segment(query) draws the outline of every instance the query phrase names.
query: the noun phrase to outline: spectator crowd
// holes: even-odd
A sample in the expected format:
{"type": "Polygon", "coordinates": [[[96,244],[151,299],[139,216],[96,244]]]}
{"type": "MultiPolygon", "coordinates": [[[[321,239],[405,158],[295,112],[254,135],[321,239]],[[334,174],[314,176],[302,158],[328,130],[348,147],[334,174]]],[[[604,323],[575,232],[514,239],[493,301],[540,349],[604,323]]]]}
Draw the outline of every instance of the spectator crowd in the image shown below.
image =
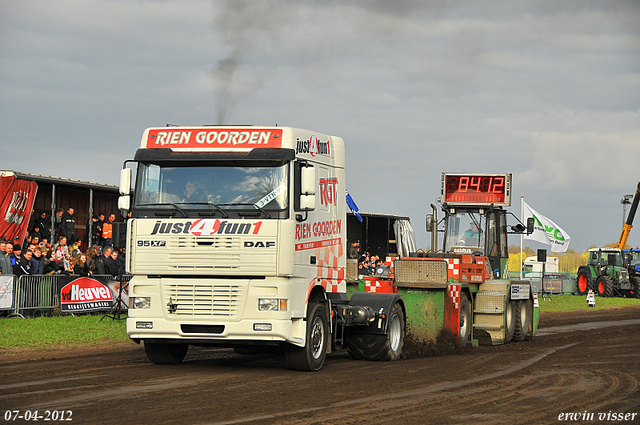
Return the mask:
{"type": "Polygon", "coordinates": [[[24,240],[7,241],[4,237],[0,237],[0,270],[2,275],[38,275],[59,274],[84,276],[101,275],[109,275],[116,276],[123,273],[124,257],[124,249],[120,252],[112,247],[113,227],[116,217],[112,212],[105,220],[105,213],[95,214],[88,223],[84,241],[76,235],[75,209],[71,207],[66,212],[61,209],[57,211],[53,221],[47,217],[47,212],[41,212],[33,222],[24,240]]]}
{"type": "Polygon", "coordinates": [[[359,241],[353,241],[347,252],[348,259],[358,259],[358,276],[372,276],[376,273],[376,268],[384,264],[384,261],[379,256],[368,252],[360,253],[360,245],[359,241]]]}

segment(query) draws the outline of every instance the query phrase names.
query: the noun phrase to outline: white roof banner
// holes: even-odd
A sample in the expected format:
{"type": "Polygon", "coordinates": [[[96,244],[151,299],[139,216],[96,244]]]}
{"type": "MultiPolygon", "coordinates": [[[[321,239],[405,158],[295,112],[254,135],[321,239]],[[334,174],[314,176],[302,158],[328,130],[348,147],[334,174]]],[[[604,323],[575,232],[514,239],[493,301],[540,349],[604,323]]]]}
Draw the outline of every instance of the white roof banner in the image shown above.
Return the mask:
{"type": "Polygon", "coordinates": [[[535,221],[534,232],[529,235],[524,235],[524,238],[551,245],[551,252],[565,252],[568,248],[571,240],[570,236],[555,223],[551,220],[535,211],[527,204],[523,200],[523,213],[525,222],[529,217],[533,217],[535,221]]]}

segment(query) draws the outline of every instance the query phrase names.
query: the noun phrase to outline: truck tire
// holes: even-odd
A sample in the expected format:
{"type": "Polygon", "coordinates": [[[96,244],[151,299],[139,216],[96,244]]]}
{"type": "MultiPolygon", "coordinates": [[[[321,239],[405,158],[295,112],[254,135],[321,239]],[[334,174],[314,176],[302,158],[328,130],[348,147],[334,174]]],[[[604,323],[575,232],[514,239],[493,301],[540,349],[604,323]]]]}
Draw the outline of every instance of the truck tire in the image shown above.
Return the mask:
{"type": "Polygon", "coordinates": [[[471,308],[469,300],[466,293],[461,293],[460,298],[460,327],[459,334],[458,338],[456,342],[459,347],[464,347],[468,342],[471,336],[472,324],[472,319],[471,308]]]}
{"type": "Polygon", "coordinates": [[[533,302],[529,299],[525,300],[521,300],[517,301],[515,311],[515,330],[513,340],[517,342],[524,341],[527,336],[532,318],[533,314],[532,303],[533,302]]]}
{"type": "Polygon", "coordinates": [[[514,335],[516,325],[515,318],[516,302],[511,300],[509,295],[506,303],[505,312],[505,321],[504,325],[505,327],[505,331],[504,344],[509,343],[512,339],[514,335]]]}
{"type": "Polygon", "coordinates": [[[394,361],[399,359],[401,355],[404,342],[405,316],[402,307],[397,301],[390,310],[388,332],[386,335],[366,334],[350,334],[346,340],[348,352],[351,357],[355,359],[370,361],[394,361]]]}
{"type": "Polygon", "coordinates": [[[632,287],[630,293],[631,296],[636,298],[640,298],[640,277],[635,276],[631,276],[633,277],[630,277],[631,285],[632,287]]]}
{"type": "Polygon", "coordinates": [[[291,369],[303,371],[319,371],[322,367],[326,357],[329,340],[329,332],[326,311],[324,305],[316,303],[309,303],[308,308],[306,332],[306,341],[304,347],[300,347],[290,344],[286,346],[285,352],[287,365],[291,369]]]}
{"type": "Polygon", "coordinates": [[[154,343],[145,343],[144,344],[145,351],[148,358],[153,364],[180,364],[186,355],[188,348],[188,344],[154,343]]]}
{"type": "Polygon", "coordinates": [[[614,286],[612,278],[606,275],[600,275],[597,280],[597,294],[602,297],[612,297],[613,295],[614,286]]]}
{"type": "Polygon", "coordinates": [[[588,291],[591,287],[591,277],[588,270],[584,269],[578,270],[577,279],[577,289],[578,295],[586,295],[588,291]]]}

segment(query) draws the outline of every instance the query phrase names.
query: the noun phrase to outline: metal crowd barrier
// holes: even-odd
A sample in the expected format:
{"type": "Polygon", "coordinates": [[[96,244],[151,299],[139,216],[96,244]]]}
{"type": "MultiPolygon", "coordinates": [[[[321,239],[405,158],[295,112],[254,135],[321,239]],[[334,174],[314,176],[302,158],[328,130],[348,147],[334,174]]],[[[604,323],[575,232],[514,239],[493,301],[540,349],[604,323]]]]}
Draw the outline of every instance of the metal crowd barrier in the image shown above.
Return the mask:
{"type": "MultiPolygon", "coordinates": [[[[53,309],[60,308],[60,302],[59,297],[63,284],[68,283],[68,277],[82,277],[78,275],[72,275],[68,276],[59,274],[54,274],[50,275],[25,275],[18,277],[12,276],[13,280],[12,297],[11,306],[0,309],[1,310],[12,310],[11,315],[24,316],[28,312],[38,311],[41,313],[50,313],[53,309]],[[65,278],[64,283],[60,279],[65,278]]],[[[110,275],[92,275],[91,278],[101,278],[114,280],[121,278],[110,275]]],[[[131,279],[132,275],[122,275],[122,281],[127,282],[131,279]]],[[[0,284],[0,298],[2,294],[3,287],[0,284]]]]}

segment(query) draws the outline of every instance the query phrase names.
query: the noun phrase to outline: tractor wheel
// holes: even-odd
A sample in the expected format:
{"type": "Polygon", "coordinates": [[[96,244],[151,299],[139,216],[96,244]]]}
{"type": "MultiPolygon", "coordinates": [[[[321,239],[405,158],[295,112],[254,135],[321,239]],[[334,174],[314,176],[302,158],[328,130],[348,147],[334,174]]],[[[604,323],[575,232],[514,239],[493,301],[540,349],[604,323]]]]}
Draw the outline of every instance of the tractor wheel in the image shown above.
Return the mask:
{"type": "Polygon", "coordinates": [[[527,336],[533,315],[532,301],[529,299],[525,300],[519,300],[516,305],[515,312],[515,330],[513,340],[519,342],[524,341],[527,336]]]}
{"type": "Polygon", "coordinates": [[[631,278],[630,276],[631,286],[630,295],[631,297],[640,298],[640,277],[636,276],[632,276],[631,278]]]}
{"type": "Polygon", "coordinates": [[[597,294],[602,297],[612,297],[613,295],[614,286],[612,278],[606,275],[600,275],[597,280],[597,294]]]}
{"type": "Polygon", "coordinates": [[[460,326],[459,335],[457,341],[457,345],[460,347],[465,347],[471,337],[472,323],[471,307],[467,296],[465,293],[461,293],[460,298],[460,326]]]}
{"type": "Polygon", "coordinates": [[[506,305],[505,312],[505,333],[504,342],[505,344],[511,341],[514,335],[515,330],[516,326],[516,319],[515,315],[516,307],[516,302],[511,300],[509,295],[506,305]]]}
{"type": "Polygon", "coordinates": [[[364,334],[353,333],[348,336],[346,342],[349,355],[355,359],[371,361],[394,361],[399,359],[401,355],[404,341],[404,333],[405,319],[403,310],[400,304],[396,302],[390,310],[388,332],[386,335],[364,334]]]}
{"type": "Polygon", "coordinates": [[[577,287],[578,295],[586,295],[589,289],[591,289],[591,278],[589,274],[588,270],[582,269],[578,271],[577,278],[577,287]]]}
{"type": "Polygon", "coordinates": [[[186,355],[188,348],[188,344],[155,343],[145,343],[144,344],[145,351],[148,358],[152,363],[159,364],[180,364],[186,355]]]}
{"type": "Polygon", "coordinates": [[[324,305],[315,303],[309,303],[307,316],[306,337],[306,342],[304,347],[295,346],[291,344],[287,346],[285,351],[287,364],[289,368],[296,370],[307,371],[319,371],[322,367],[326,357],[329,340],[329,329],[327,323],[327,317],[324,305]]]}

